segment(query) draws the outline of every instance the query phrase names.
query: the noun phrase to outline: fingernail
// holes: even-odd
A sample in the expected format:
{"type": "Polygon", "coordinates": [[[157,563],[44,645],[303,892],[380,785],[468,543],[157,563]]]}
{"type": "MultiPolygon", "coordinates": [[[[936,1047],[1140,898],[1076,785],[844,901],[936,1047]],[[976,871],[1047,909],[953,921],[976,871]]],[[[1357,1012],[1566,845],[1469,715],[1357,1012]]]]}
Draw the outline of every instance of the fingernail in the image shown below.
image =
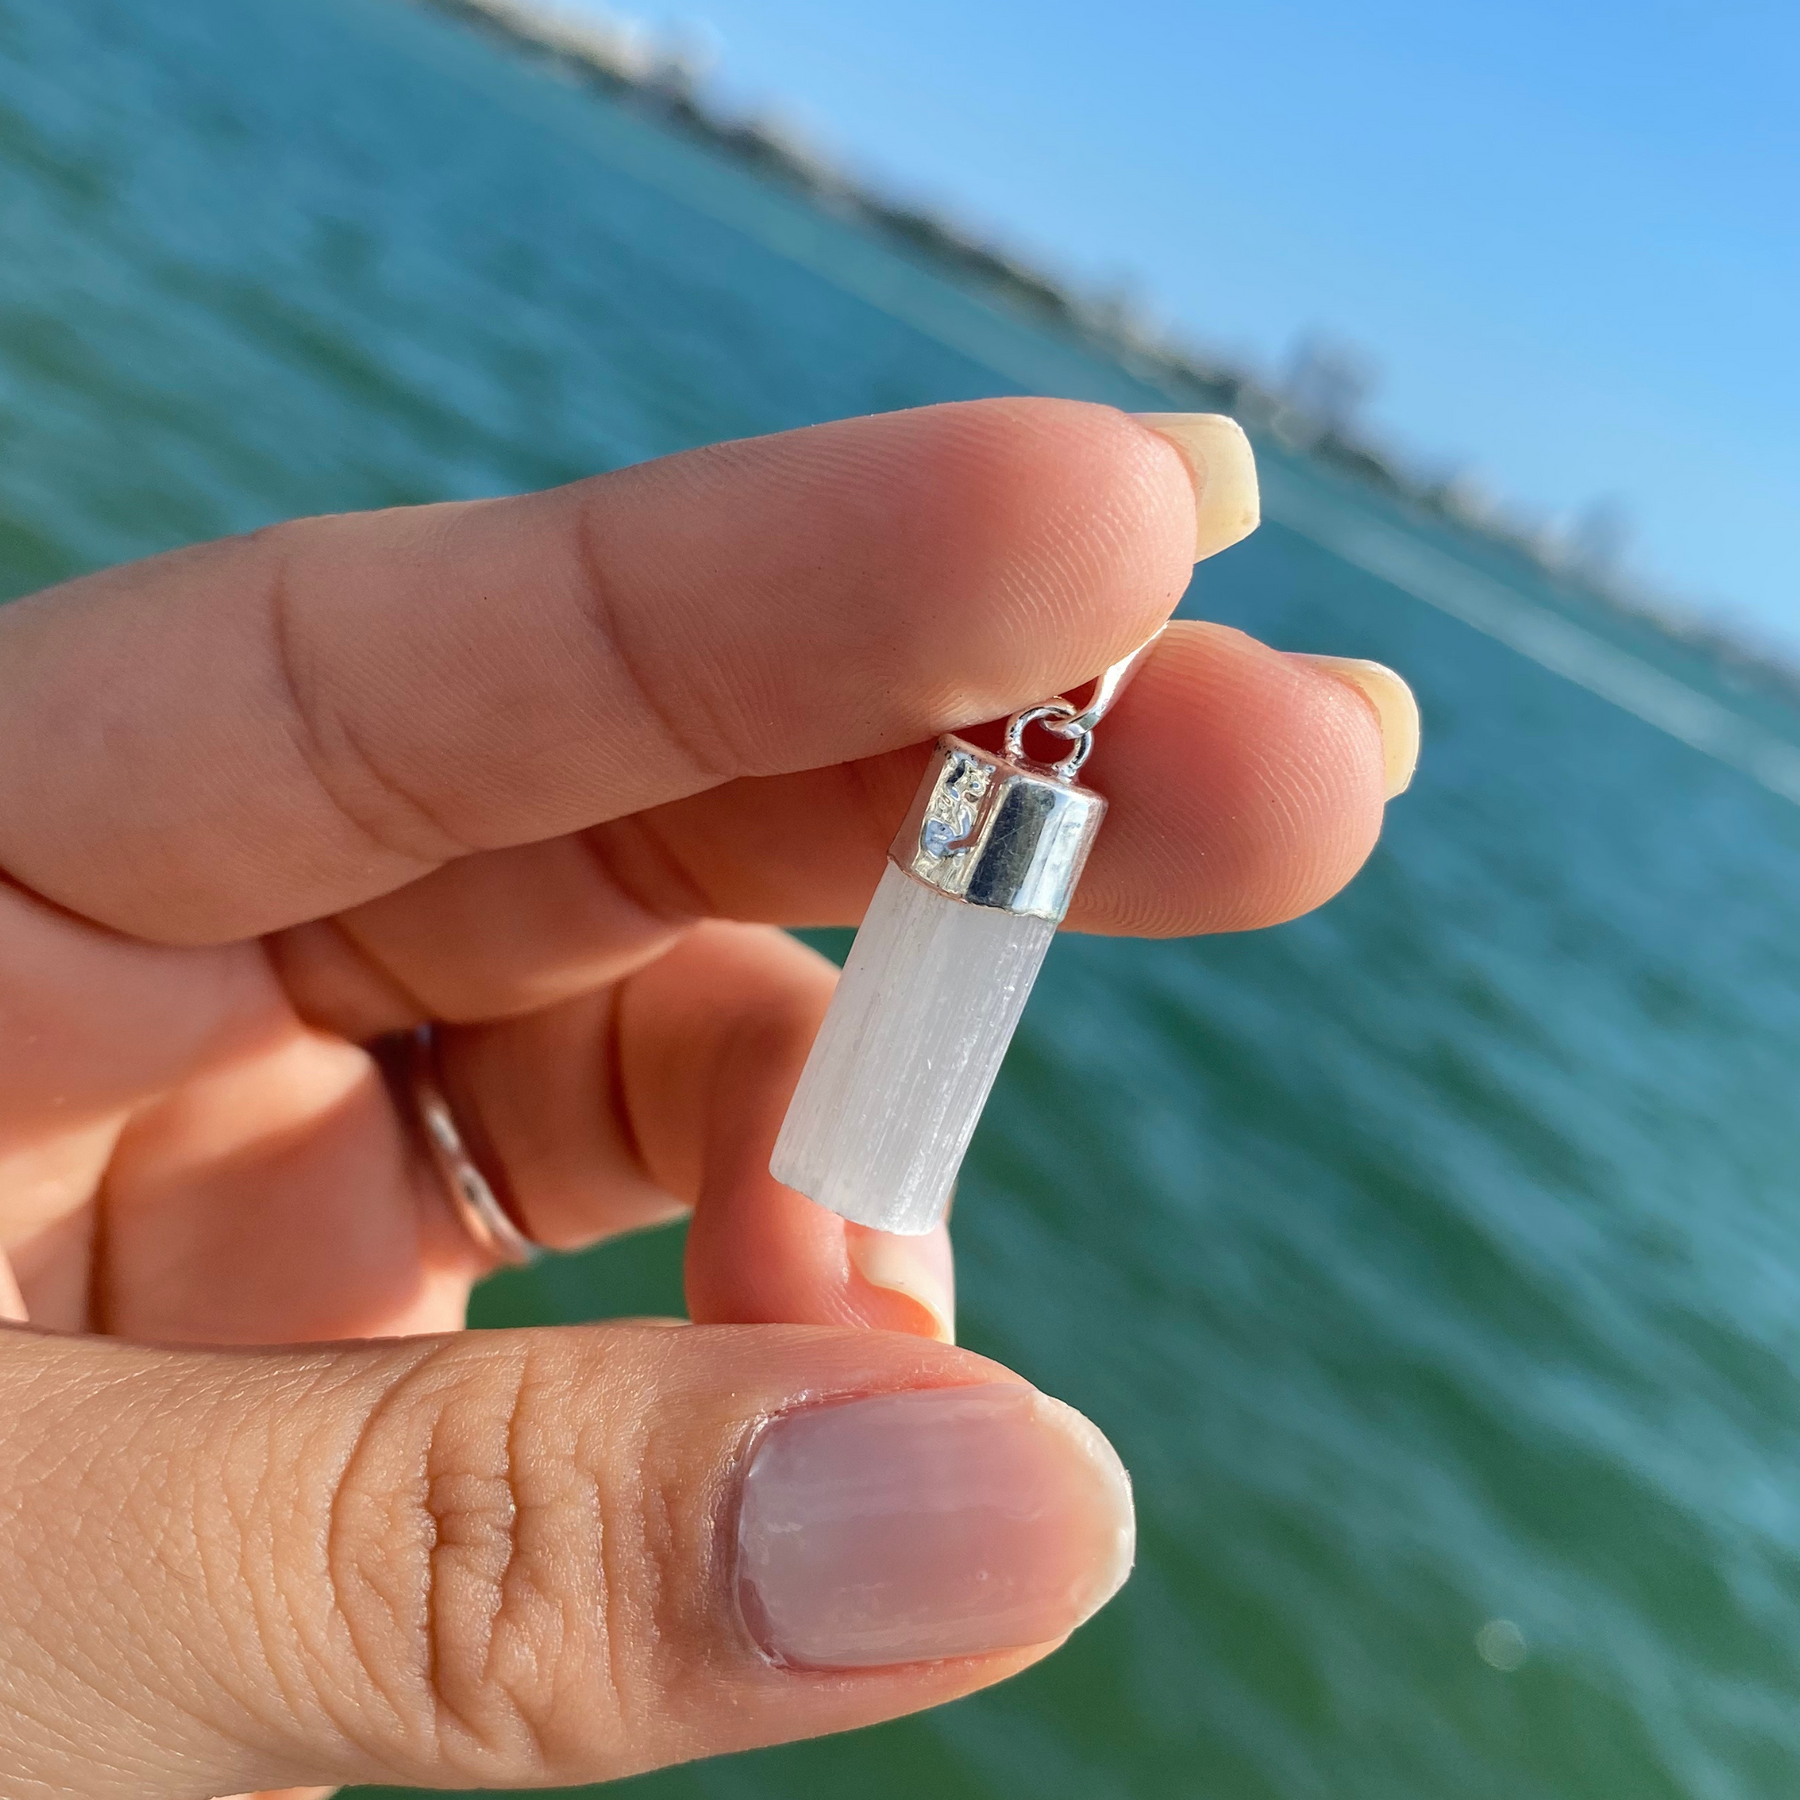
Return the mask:
{"type": "Polygon", "coordinates": [[[1378,721],[1384,754],[1385,798],[1392,798],[1406,790],[1414,774],[1420,749],[1420,716],[1415,698],[1407,682],[1389,667],[1370,660],[1306,654],[1300,658],[1356,688],[1371,703],[1378,721]]]}
{"type": "Polygon", "coordinates": [[[1201,413],[1141,413],[1133,416],[1142,424],[1172,444],[1184,459],[1195,492],[1197,516],[1196,562],[1211,556],[1248,536],[1260,523],[1260,495],[1253,450],[1242,428],[1228,415],[1201,413]]]}
{"type": "Polygon", "coordinates": [[[775,1419],[758,1441],[744,1481],[738,1532],[738,1587],[745,1621],[764,1650],[782,1662],[817,1668],[863,1668],[988,1653],[1056,1641],[1087,1619],[1120,1588],[1132,1565],[1135,1535],[1129,1478],[1112,1447],[1083,1416],[1021,1384],[1002,1383],[895,1393],[797,1411],[775,1419]]]}
{"type": "Polygon", "coordinates": [[[941,1225],[923,1236],[904,1236],[850,1223],[846,1227],[846,1250],[852,1269],[868,1285],[904,1297],[925,1315],[926,1329],[919,1334],[955,1343],[954,1265],[947,1229],[941,1225]]]}

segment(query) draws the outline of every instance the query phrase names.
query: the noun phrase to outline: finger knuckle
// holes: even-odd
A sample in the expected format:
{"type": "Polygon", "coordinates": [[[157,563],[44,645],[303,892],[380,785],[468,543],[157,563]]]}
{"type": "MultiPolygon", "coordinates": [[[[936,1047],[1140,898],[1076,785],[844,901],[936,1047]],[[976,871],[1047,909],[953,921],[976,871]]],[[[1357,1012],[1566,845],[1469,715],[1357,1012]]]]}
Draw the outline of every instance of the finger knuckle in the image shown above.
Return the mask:
{"type": "Polygon", "coordinates": [[[579,588],[585,598],[585,616],[597,651],[596,666],[606,669],[613,699],[624,706],[625,716],[643,728],[692,783],[711,786],[745,772],[747,763],[736,719],[692,660],[674,663],[662,650],[660,637],[640,604],[635,604],[616,575],[603,540],[600,515],[590,507],[578,507],[571,516],[571,540],[579,588]]]}
{"type": "Polygon", "coordinates": [[[296,576],[316,538],[308,522],[287,522],[262,528],[250,538],[262,567],[262,601],[269,686],[300,764],[331,817],[352,839],[382,854],[427,868],[480,847],[452,828],[427,794],[427,784],[393,760],[379,733],[369,731],[357,705],[344,702],[345,685],[334,648],[335,636],[306,602],[309,586],[296,576]]]}
{"type": "Polygon", "coordinates": [[[442,1780],[447,1769],[472,1781],[554,1779],[625,1736],[626,1710],[614,1647],[621,1602],[608,1577],[618,1563],[605,1550],[622,1525],[585,1447],[580,1412],[564,1374],[522,1337],[471,1350],[451,1346],[404,1373],[375,1406],[339,1482],[332,1510],[331,1580],[354,1672],[356,1731],[370,1750],[405,1776],[442,1780]]]}

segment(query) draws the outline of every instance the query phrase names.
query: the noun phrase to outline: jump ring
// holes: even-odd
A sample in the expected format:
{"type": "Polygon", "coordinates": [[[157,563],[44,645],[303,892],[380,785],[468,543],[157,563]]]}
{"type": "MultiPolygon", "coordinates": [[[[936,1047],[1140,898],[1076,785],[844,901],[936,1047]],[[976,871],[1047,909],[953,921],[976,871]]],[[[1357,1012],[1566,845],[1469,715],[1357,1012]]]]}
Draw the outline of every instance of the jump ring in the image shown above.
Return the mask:
{"type": "MultiPolygon", "coordinates": [[[[1058,722],[1066,723],[1079,717],[1078,710],[1066,699],[1060,697],[1016,712],[1007,722],[1004,739],[1004,755],[1011,761],[1029,761],[1023,750],[1023,733],[1034,722],[1059,735],[1058,722]]],[[[1073,747],[1067,755],[1046,765],[1058,777],[1067,780],[1074,779],[1092,749],[1092,734],[1084,730],[1075,740],[1073,747]]]]}

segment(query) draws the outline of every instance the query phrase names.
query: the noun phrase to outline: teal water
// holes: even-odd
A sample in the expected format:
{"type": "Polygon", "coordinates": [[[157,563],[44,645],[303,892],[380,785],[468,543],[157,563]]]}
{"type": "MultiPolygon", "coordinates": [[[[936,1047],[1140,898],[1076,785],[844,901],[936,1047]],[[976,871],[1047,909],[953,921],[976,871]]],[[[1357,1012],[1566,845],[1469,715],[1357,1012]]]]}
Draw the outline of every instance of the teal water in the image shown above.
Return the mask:
{"type": "MultiPolygon", "coordinates": [[[[645,1778],[617,1791],[652,1800],[841,1794],[957,1800],[1550,1800],[1790,1797],[1800,1786],[1800,1188],[1794,1169],[1800,954],[1789,922],[1800,879],[1795,730],[1650,633],[1594,620],[1537,574],[1265,445],[1271,523],[1204,573],[1187,605],[1291,648],[1375,656],[1408,673],[1425,708],[1427,756],[1366,872],[1318,916],[1261,936],[1146,946],[1070,937],[1059,943],[975,1148],[958,1211],[964,1339],[1085,1409],[1113,1436],[1138,1482],[1143,1559],[1125,1595],[1059,1656],[1012,1685],[914,1722],[645,1778]],[[1526,1659],[1509,1671],[1482,1659],[1476,1635],[1495,1618],[1514,1622],[1526,1659]]],[[[1024,388],[1164,406],[1184,399],[1035,329],[664,131],[393,0],[0,0],[0,591],[291,514],[515,490],[707,440],[861,411],[1024,388]]],[[[482,1323],[575,1318],[676,1306],[679,1243],[662,1233],[493,1283],[477,1298],[482,1323]]]]}

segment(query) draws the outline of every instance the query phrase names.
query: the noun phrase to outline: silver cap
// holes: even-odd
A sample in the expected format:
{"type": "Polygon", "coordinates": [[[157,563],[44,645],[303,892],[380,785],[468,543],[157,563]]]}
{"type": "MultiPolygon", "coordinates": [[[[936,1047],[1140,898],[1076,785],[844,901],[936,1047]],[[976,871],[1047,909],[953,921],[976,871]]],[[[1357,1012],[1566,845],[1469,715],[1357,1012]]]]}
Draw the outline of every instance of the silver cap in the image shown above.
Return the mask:
{"type": "Polygon", "coordinates": [[[939,739],[925,777],[889,854],[903,871],[954,900],[1060,922],[1064,917],[1107,805],[1101,796],[1046,767],[988,752],[952,735],[939,739]]]}

